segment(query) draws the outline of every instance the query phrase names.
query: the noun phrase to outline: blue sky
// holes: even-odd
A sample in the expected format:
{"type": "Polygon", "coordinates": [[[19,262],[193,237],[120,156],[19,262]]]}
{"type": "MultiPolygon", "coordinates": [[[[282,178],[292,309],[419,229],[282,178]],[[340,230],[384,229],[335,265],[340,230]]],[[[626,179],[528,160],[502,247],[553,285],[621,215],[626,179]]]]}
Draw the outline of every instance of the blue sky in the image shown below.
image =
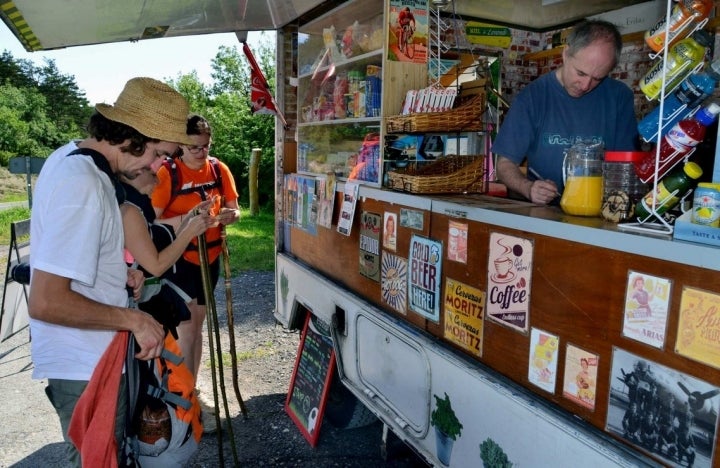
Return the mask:
{"type": "MultiPolygon", "coordinates": [[[[215,56],[220,46],[237,46],[239,52],[241,46],[234,33],[216,34],[176,38],[168,38],[110,44],[76,47],[58,50],[28,53],[3,22],[0,22],[0,50],[7,50],[17,59],[29,59],[39,65],[43,64],[45,58],[54,59],[57,67],[61,73],[73,75],[79,88],[84,91],[90,104],[104,102],[112,104],[129,78],[137,76],[146,76],[163,80],[196,71],[201,81],[210,83],[211,61],[215,56]]],[[[254,50],[253,43],[257,43],[260,37],[260,33],[251,32],[247,41],[254,50]]]]}

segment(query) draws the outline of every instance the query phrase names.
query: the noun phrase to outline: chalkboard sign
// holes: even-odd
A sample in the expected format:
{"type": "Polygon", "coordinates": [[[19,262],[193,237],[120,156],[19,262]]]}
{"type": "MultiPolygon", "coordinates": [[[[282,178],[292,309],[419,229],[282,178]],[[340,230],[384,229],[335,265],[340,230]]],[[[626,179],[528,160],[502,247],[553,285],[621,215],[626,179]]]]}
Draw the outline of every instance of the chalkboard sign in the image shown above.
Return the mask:
{"type": "Polygon", "coordinates": [[[335,365],[334,352],[331,338],[323,335],[314,329],[308,314],[302,333],[285,406],[286,411],[298,427],[303,435],[313,447],[316,446],[327,399],[328,391],[335,365]]]}

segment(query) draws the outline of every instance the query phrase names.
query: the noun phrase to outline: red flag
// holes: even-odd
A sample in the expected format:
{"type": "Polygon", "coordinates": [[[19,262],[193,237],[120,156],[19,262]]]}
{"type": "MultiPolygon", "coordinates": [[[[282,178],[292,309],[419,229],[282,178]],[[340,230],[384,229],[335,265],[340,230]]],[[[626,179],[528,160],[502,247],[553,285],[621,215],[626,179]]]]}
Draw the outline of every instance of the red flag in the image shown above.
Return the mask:
{"type": "Polygon", "coordinates": [[[259,114],[274,114],[280,119],[286,129],[287,124],[282,114],[277,108],[274,98],[270,92],[270,88],[264,75],[247,43],[243,41],[243,50],[248,60],[251,70],[251,96],[252,112],[259,114]]]}

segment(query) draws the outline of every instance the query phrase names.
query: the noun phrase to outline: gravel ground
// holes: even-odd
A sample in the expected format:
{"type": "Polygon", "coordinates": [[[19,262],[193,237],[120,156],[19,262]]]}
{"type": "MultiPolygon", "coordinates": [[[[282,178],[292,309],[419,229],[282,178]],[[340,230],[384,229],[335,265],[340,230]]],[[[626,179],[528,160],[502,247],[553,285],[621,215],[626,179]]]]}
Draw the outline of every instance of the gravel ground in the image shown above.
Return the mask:
{"type": "MultiPolygon", "coordinates": [[[[274,306],[274,276],[272,272],[246,272],[232,279],[234,328],[237,353],[240,357],[238,366],[239,386],[249,416],[243,417],[233,390],[231,368],[224,367],[224,377],[238,462],[238,466],[333,467],[405,467],[426,466],[405,446],[392,436],[389,443],[387,460],[381,456],[382,425],[377,422],[361,428],[340,430],[324,422],[318,445],[314,449],[308,444],[284,410],[284,403],[297,349],[299,335],[276,324],[272,314],[274,306]]],[[[31,379],[32,368],[28,332],[25,330],[0,344],[0,392],[3,396],[0,432],[0,467],[63,466],[62,439],[58,420],[44,393],[45,382],[31,379]]],[[[220,467],[217,435],[203,436],[199,450],[189,466],[195,467],[220,467]]],[[[221,279],[216,295],[222,352],[229,353],[229,343],[224,285],[221,279]]],[[[212,399],[212,381],[209,365],[209,350],[206,337],[205,361],[198,384],[202,393],[212,399]]],[[[226,466],[233,466],[234,457],[228,431],[223,430],[223,458],[226,466]]]]}

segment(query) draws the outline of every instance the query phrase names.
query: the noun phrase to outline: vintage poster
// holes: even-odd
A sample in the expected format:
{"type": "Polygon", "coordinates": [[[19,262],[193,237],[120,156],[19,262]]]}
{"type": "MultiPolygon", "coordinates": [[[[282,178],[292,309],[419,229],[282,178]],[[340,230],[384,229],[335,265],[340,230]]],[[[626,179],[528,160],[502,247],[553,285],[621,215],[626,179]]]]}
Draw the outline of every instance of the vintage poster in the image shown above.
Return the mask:
{"type": "Polygon", "coordinates": [[[401,208],[400,213],[400,226],[409,228],[417,230],[423,230],[424,220],[422,211],[403,208],[401,208]]]}
{"type": "Polygon", "coordinates": [[[720,388],[681,372],[614,347],[613,352],[606,430],[624,439],[628,442],[661,458],[664,466],[711,467],[715,445],[720,388]]]}
{"type": "Polygon", "coordinates": [[[485,295],[483,291],[447,277],[446,282],[444,301],[445,318],[444,323],[444,337],[451,342],[465,349],[474,355],[482,356],[483,315],[485,300],[485,295]]]}
{"type": "Polygon", "coordinates": [[[689,287],[685,287],[682,292],[677,337],[675,348],[676,352],[687,357],[720,369],[720,295],[718,294],[689,287]]]}
{"type": "Polygon", "coordinates": [[[317,178],[317,186],[316,188],[318,204],[318,209],[317,224],[325,228],[331,228],[332,218],[334,207],[334,201],[336,186],[336,176],[332,173],[327,173],[329,174],[317,178]]]}
{"type": "Polygon", "coordinates": [[[567,344],[564,371],[563,396],[574,402],[591,410],[595,410],[595,403],[598,363],[599,358],[598,355],[585,351],[570,344],[567,344]]]}
{"type": "Polygon", "coordinates": [[[670,280],[633,271],[629,271],[626,292],[624,315],[623,333],[625,336],[658,348],[662,348],[664,344],[668,313],[671,284],[670,280]]]}
{"type": "Polygon", "coordinates": [[[387,252],[383,251],[382,255],[381,274],[381,293],[383,302],[387,303],[394,310],[402,314],[406,314],[407,300],[407,260],[403,258],[387,252]]]}
{"type": "Polygon", "coordinates": [[[383,248],[390,250],[394,252],[396,250],[397,230],[397,214],[392,212],[385,212],[384,215],[383,244],[383,248]]]}
{"type": "Polygon", "coordinates": [[[338,221],[337,231],[343,235],[350,236],[359,189],[359,185],[354,182],[347,181],[345,185],[340,215],[338,221]]]}
{"type": "Polygon", "coordinates": [[[467,256],[468,228],[468,224],[450,220],[448,227],[448,243],[447,254],[449,260],[467,264],[467,256]]]}
{"type": "Polygon", "coordinates": [[[555,391],[557,372],[559,337],[533,327],[531,330],[530,348],[528,371],[528,380],[533,384],[550,393],[554,393],[555,391]]]}
{"type": "Polygon", "coordinates": [[[379,282],[380,280],[380,235],[381,215],[368,212],[362,212],[360,224],[359,245],[359,273],[366,277],[379,282]]]}
{"type": "Polygon", "coordinates": [[[428,19],[428,0],[391,0],[390,5],[388,30],[389,38],[388,60],[399,62],[427,63],[428,57],[428,40],[429,36],[428,19]]]}
{"type": "Polygon", "coordinates": [[[419,314],[434,322],[439,324],[439,318],[442,257],[442,243],[437,241],[419,236],[413,235],[410,243],[408,264],[409,268],[408,294],[410,310],[419,314]]]}
{"type": "Polygon", "coordinates": [[[533,243],[529,240],[494,232],[490,236],[488,262],[487,313],[489,318],[524,333],[528,333],[530,295],[530,284],[532,273],[533,243]]]}

